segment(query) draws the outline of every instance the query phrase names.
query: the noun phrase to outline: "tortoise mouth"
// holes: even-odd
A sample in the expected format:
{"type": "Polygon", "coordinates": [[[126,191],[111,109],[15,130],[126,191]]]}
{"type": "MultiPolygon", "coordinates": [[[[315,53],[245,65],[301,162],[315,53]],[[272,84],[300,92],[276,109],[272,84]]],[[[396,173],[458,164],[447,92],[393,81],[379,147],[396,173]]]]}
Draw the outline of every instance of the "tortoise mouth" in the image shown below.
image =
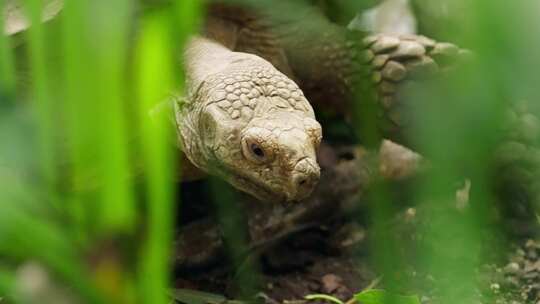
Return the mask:
{"type": "Polygon", "coordinates": [[[275,202],[280,203],[286,201],[286,196],[284,192],[280,194],[273,190],[267,185],[255,179],[229,169],[223,166],[220,166],[220,175],[237,189],[248,193],[256,198],[261,201],[266,202],[275,202]]]}
{"type": "Polygon", "coordinates": [[[266,185],[257,180],[254,179],[235,172],[230,172],[228,178],[233,186],[246,192],[257,198],[258,200],[266,202],[275,202],[280,203],[286,200],[286,194],[279,194],[271,189],[266,185]]]}

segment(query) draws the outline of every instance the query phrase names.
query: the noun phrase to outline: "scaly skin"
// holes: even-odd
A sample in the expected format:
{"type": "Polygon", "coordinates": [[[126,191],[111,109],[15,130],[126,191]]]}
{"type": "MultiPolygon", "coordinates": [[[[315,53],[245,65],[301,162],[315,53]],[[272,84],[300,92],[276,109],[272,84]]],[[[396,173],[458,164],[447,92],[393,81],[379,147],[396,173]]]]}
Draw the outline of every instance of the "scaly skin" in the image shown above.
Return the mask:
{"type": "Polygon", "coordinates": [[[413,111],[411,103],[405,103],[406,99],[401,98],[402,93],[406,93],[407,86],[417,83],[422,80],[437,76],[437,73],[444,73],[446,69],[450,69],[456,61],[465,59],[470,56],[470,52],[459,48],[451,43],[440,43],[426,37],[414,35],[397,36],[380,34],[368,36],[363,39],[363,46],[367,49],[364,54],[366,61],[369,65],[371,72],[370,79],[375,87],[376,99],[380,117],[377,122],[380,131],[385,137],[402,143],[407,142],[403,134],[409,126],[408,117],[413,111]]]}
{"type": "Polygon", "coordinates": [[[460,59],[469,53],[450,43],[440,43],[423,36],[413,35],[399,36],[388,34],[378,34],[365,36],[362,32],[352,31],[331,22],[316,9],[312,7],[305,7],[295,15],[294,20],[283,20],[271,12],[265,17],[274,22],[274,31],[286,53],[288,62],[300,85],[315,108],[320,108],[335,112],[340,115],[349,116],[353,108],[363,110],[370,107],[370,102],[375,100],[378,117],[375,121],[383,137],[403,143],[402,131],[406,126],[403,113],[410,105],[401,103],[400,93],[406,86],[422,77],[434,77],[438,71],[445,69],[449,63],[460,59]],[[370,99],[370,93],[375,95],[370,99]],[[360,104],[354,107],[353,103],[360,104]]]}
{"type": "MultiPolygon", "coordinates": [[[[293,107],[288,98],[266,98],[272,94],[268,88],[273,84],[283,92],[291,89],[288,84],[295,78],[314,107],[331,108],[346,114],[351,112],[351,101],[359,82],[370,83],[374,86],[380,111],[376,121],[385,137],[404,143],[401,134],[407,125],[406,116],[412,106],[400,100],[400,92],[405,84],[415,81],[418,74],[429,75],[444,68],[447,61],[466,53],[452,44],[435,42],[423,36],[393,37],[389,35],[375,35],[362,39],[364,34],[351,31],[331,22],[315,8],[297,5],[294,14],[282,14],[286,10],[278,6],[289,1],[272,2],[278,14],[258,15],[246,8],[211,5],[210,17],[215,23],[209,22],[206,34],[229,48],[258,55],[269,61],[246,54],[234,53],[216,44],[209,49],[187,60],[191,63],[191,90],[190,101],[176,108],[180,128],[180,137],[188,158],[198,167],[221,175],[238,188],[265,200],[298,200],[308,195],[316,181],[318,172],[313,151],[320,139],[320,127],[313,119],[313,111],[302,96],[293,107]],[[253,79],[260,74],[256,69],[263,66],[269,74],[282,76],[287,87],[279,88],[279,81],[269,77],[269,83],[248,82],[248,88],[242,88],[226,103],[221,82],[231,78],[227,74],[253,79]],[[261,139],[258,145],[267,144],[279,152],[273,160],[262,164],[239,152],[242,146],[240,138],[248,134],[261,139]],[[249,93],[242,97],[242,91],[256,88],[265,98],[251,98],[249,93]],[[215,139],[208,137],[203,130],[216,121],[215,139]],[[292,164],[300,159],[299,154],[307,160],[295,169],[292,164]],[[307,181],[303,187],[293,183],[294,179],[307,181]],[[236,101],[248,97],[248,106],[236,101]],[[238,62],[230,62],[232,57],[244,57],[238,62]],[[289,102],[288,110],[276,106],[289,102]],[[265,132],[273,135],[272,140],[265,137],[265,132]],[[290,129],[280,132],[288,123],[290,129]],[[288,138],[284,134],[298,133],[288,138]],[[209,101],[217,96],[222,99],[209,101]],[[245,134],[237,130],[244,128],[245,134]]],[[[8,35],[25,30],[28,24],[9,16],[4,27],[8,35]],[[10,26],[24,24],[20,29],[9,31],[10,26]]],[[[51,14],[45,13],[45,20],[53,19],[61,9],[62,1],[51,0],[51,14]]],[[[252,5],[263,2],[244,0],[252,5]]]]}
{"type": "MultiPolygon", "coordinates": [[[[281,61],[271,59],[271,63],[257,56],[246,53],[232,52],[229,48],[239,45],[249,46],[250,37],[243,27],[218,17],[209,19],[208,30],[205,35],[219,42],[200,38],[192,40],[186,52],[188,98],[175,100],[175,111],[179,141],[184,154],[194,166],[208,173],[220,176],[237,188],[265,201],[299,201],[309,196],[319,179],[320,171],[316,158],[316,152],[322,136],[321,127],[315,119],[314,112],[303,93],[293,81],[276,69],[274,65],[286,69],[283,51],[273,48],[281,54],[281,61]]],[[[29,25],[16,6],[3,27],[9,36],[26,30],[29,25]]],[[[53,13],[44,12],[44,20],[54,19],[63,7],[63,0],[49,0],[46,5],[54,8],[53,13]]],[[[197,170],[182,170],[189,175],[182,177],[188,180],[199,177],[197,170]]]]}
{"type": "Polygon", "coordinates": [[[316,160],[316,151],[322,137],[321,128],[315,117],[311,106],[295,83],[277,70],[267,61],[257,56],[245,53],[233,52],[216,42],[203,38],[194,38],[189,44],[186,53],[186,61],[188,97],[186,103],[177,102],[175,108],[179,138],[182,150],[193,164],[206,172],[220,176],[235,187],[265,201],[299,201],[309,196],[319,179],[320,170],[316,160]]]}
{"type": "MultiPolygon", "coordinates": [[[[378,115],[371,119],[377,126],[382,136],[402,144],[411,145],[405,135],[410,124],[409,115],[421,113],[422,109],[411,100],[403,97],[409,85],[421,85],[423,79],[428,79],[456,66],[456,62],[471,57],[469,52],[449,43],[440,43],[422,36],[397,36],[382,34],[365,36],[363,33],[352,31],[331,22],[315,8],[303,5],[296,5],[288,1],[275,1],[268,7],[262,2],[244,0],[246,7],[251,7],[259,18],[248,18],[249,14],[231,14],[231,19],[244,27],[244,31],[249,39],[243,38],[244,43],[236,43],[236,50],[252,52],[275,62],[286,62],[288,69],[278,68],[297,81],[309,100],[315,108],[333,111],[337,114],[346,116],[353,112],[353,108],[359,109],[374,108],[376,112],[371,112],[367,115],[378,115]],[[279,46],[286,55],[285,60],[280,59],[279,46]],[[367,93],[374,93],[373,99],[368,97],[367,93]],[[294,14],[283,14],[289,11],[294,11],[294,14]]],[[[503,161],[500,157],[494,160],[494,166],[511,174],[503,172],[497,175],[497,182],[512,186],[516,184],[515,174],[511,172],[514,168],[526,168],[517,171],[537,171],[536,166],[522,166],[522,160],[503,161]]],[[[536,150],[527,142],[524,149],[522,144],[509,145],[514,149],[529,151],[536,150]]],[[[540,198],[540,186],[535,185],[534,189],[520,192],[534,192],[527,195],[540,198]]],[[[501,154],[508,157],[519,155],[510,149],[502,149],[501,154]]],[[[531,179],[532,174],[521,174],[523,180],[531,179]]],[[[517,126],[531,131],[535,126],[517,126]]],[[[527,122],[533,120],[532,115],[528,115],[527,122]]],[[[531,182],[517,182],[522,185],[531,182]]],[[[536,163],[537,159],[528,162],[536,163]]],[[[506,141],[513,139],[504,137],[506,141]]]]}
{"type": "Polygon", "coordinates": [[[403,104],[400,94],[406,86],[422,77],[431,77],[441,70],[445,69],[447,64],[469,53],[450,43],[440,43],[423,36],[410,35],[406,36],[397,36],[386,34],[371,35],[366,37],[364,33],[349,30],[328,20],[316,7],[297,5],[284,1],[277,1],[270,6],[246,0],[246,7],[229,7],[221,5],[214,6],[211,14],[238,26],[237,39],[233,45],[234,50],[256,54],[270,61],[281,71],[291,78],[296,80],[313,106],[339,115],[348,116],[353,112],[353,103],[359,104],[357,109],[365,109],[370,106],[369,102],[376,101],[376,109],[379,116],[375,121],[383,137],[404,143],[402,132],[406,127],[403,111],[408,111],[409,104],[403,104]],[[294,14],[283,14],[282,11],[294,11],[294,14]],[[369,94],[374,94],[373,98],[369,98],[369,94]]]}

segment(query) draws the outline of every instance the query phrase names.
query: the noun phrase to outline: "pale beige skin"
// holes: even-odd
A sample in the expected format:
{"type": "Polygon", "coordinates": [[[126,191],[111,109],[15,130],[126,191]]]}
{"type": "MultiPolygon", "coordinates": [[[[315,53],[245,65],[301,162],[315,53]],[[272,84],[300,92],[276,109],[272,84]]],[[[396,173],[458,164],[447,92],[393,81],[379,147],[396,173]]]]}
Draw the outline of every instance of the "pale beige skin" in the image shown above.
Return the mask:
{"type": "MultiPolygon", "coordinates": [[[[212,4],[206,20],[205,36],[212,39],[196,38],[189,43],[185,56],[188,79],[188,97],[175,102],[175,111],[180,147],[193,165],[205,172],[220,176],[237,188],[264,201],[300,201],[309,196],[321,175],[316,158],[316,151],[321,140],[321,128],[314,115],[313,110],[300,89],[291,79],[297,80],[313,105],[326,107],[341,112],[347,112],[349,98],[356,85],[354,81],[357,75],[370,79],[376,89],[385,119],[378,119],[382,122],[389,121],[389,131],[402,130],[401,115],[402,105],[394,98],[400,85],[417,69],[438,70],[433,56],[456,53],[458,49],[453,45],[437,43],[421,36],[393,37],[385,35],[370,36],[365,39],[348,38],[346,29],[331,23],[315,9],[296,11],[291,20],[273,22],[271,18],[255,15],[238,7],[228,8],[212,4]]],[[[30,25],[20,21],[17,14],[8,14],[5,28],[9,35],[24,30],[30,25]],[[9,30],[10,26],[18,30],[9,30]]],[[[50,16],[44,13],[44,20],[51,20],[62,8],[62,0],[50,0],[51,7],[56,8],[50,16]]],[[[183,169],[183,179],[195,179],[202,176],[197,171],[183,169]]]]}
{"type": "Polygon", "coordinates": [[[316,151],[321,141],[322,133],[320,124],[316,121],[312,107],[294,82],[276,69],[267,61],[255,55],[231,51],[220,44],[209,39],[197,37],[190,41],[186,50],[187,94],[186,102],[175,104],[176,119],[181,148],[191,162],[204,171],[221,177],[238,189],[248,193],[263,201],[301,201],[311,194],[320,177],[320,171],[316,158],[316,151]]]}
{"type": "Polygon", "coordinates": [[[316,159],[316,151],[321,139],[321,128],[315,119],[312,107],[300,89],[291,79],[297,79],[315,106],[326,106],[343,112],[355,86],[354,78],[360,74],[374,84],[384,114],[390,118],[390,129],[403,130],[397,109],[401,108],[394,98],[399,84],[407,80],[407,74],[416,70],[437,70],[437,65],[431,57],[435,50],[450,48],[421,36],[395,37],[384,35],[371,36],[363,40],[349,41],[344,34],[344,29],[328,23],[310,10],[302,20],[314,20],[316,25],[290,22],[284,27],[238,8],[230,10],[218,6],[206,17],[205,38],[194,38],[189,42],[185,56],[188,96],[185,103],[176,104],[176,118],[181,148],[192,164],[206,172],[221,177],[238,189],[248,193],[263,201],[300,201],[309,196],[321,175],[316,159]],[[372,72],[365,76],[364,71],[372,72]]]}

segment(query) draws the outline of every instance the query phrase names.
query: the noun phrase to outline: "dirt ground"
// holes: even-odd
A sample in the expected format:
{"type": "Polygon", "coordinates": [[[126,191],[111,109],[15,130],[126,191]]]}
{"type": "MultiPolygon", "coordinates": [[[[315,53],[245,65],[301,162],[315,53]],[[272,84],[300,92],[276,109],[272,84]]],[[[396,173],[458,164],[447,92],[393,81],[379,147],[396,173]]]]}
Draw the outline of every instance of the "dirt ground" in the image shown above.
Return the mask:
{"type": "MultiPolygon", "coordinates": [[[[540,231],[538,222],[530,217],[527,210],[493,217],[485,231],[480,231],[479,260],[473,264],[470,256],[453,256],[451,248],[430,248],[424,244],[427,223],[422,209],[401,201],[385,226],[392,227],[390,239],[378,236],[365,213],[366,204],[359,208],[351,208],[351,202],[357,203],[365,194],[366,177],[359,168],[357,154],[352,150],[334,148],[323,162],[323,171],[321,185],[312,199],[303,206],[292,208],[265,207],[249,201],[234,208],[246,208],[243,219],[247,222],[246,251],[235,255],[224,249],[227,245],[242,244],[222,237],[224,229],[213,220],[206,220],[203,224],[194,218],[203,217],[210,203],[205,182],[188,185],[190,190],[183,191],[184,207],[181,211],[184,223],[189,222],[178,233],[183,237],[178,246],[177,270],[175,274],[175,286],[180,289],[193,289],[226,296],[231,299],[256,297],[260,303],[303,303],[305,295],[324,294],[335,296],[345,302],[350,300],[354,294],[367,288],[391,290],[401,294],[418,295],[422,303],[441,303],[442,287],[452,283],[453,273],[434,273],[421,260],[422,253],[430,250],[443,252],[453,265],[471,275],[475,290],[462,290],[477,303],[540,303],[540,231]],[[392,261],[390,270],[378,266],[379,245],[385,242],[396,242],[392,252],[384,252],[384,257],[392,261]],[[474,270],[460,265],[475,265],[474,270]]],[[[465,286],[455,286],[454,290],[458,295],[465,286]]]]}

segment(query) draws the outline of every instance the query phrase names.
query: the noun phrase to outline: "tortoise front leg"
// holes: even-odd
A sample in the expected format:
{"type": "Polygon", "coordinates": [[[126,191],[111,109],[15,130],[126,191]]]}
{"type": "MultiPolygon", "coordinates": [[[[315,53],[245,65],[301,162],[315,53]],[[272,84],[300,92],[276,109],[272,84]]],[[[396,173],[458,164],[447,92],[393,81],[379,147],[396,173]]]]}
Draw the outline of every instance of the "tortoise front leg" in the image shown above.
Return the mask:
{"type": "Polygon", "coordinates": [[[423,36],[397,36],[381,34],[367,36],[363,33],[349,30],[331,22],[317,10],[311,7],[304,7],[293,20],[273,16],[275,24],[275,34],[280,38],[279,42],[284,49],[294,74],[307,97],[316,108],[343,115],[350,115],[353,103],[359,105],[359,109],[364,110],[369,106],[368,102],[374,99],[377,103],[377,111],[381,117],[376,120],[383,138],[388,138],[403,143],[400,132],[404,126],[398,109],[402,106],[399,96],[402,89],[413,80],[417,80],[423,76],[434,76],[438,72],[447,68],[449,64],[467,54],[467,52],[450,43],[439,43],[423,36]],[[368,98],[368,93],[375,93],[375,98],[368,98]]]}
{"type": "MultiPolygon", "coordinates": [[[[346,116],[353,112],[352,102],[359,103],[357,108],[361,110],[369,106],[368,101],[375,100],[378,117],[370,119],[377,125],[383,138],[389,138],[402,144],[407,142],[403,135],[409,124],[407,118],[412,112],[419,116],[422,111],[420,104],[415,104],[414,99],[402,98],[409,84],[422,85],[422,79],[431,78],[460,65],[460,60],[469,58],[471,53],[449,43],[441,43],[422,36],[396,36],[381,34],[366,36],[359,32],[351,31],[330,22],[318,10],[308,8],[296,14],[294,20],[283,21],[277,18],[276,30],[287,55],[287,59],[305,94],[318,109],[329,110],[346,116]],[[364,92],[358,91],[367,87],[372,87],[375,98],[365,98],[364,92]]],[[[540,129],[538,119],[525,110],[518,115],[511,115],[519,124],[510,128],[509,134],[502,136],[502,140],[493,163],[496,174],[494,181],[500,190],[505,191],[505,195],[516,197],[516,193],[524,194],[523,199],[530,202],[538,201],[540,191],[537,175],[540,170],[540,158],[533,141],[525,140],[526,135],[516,138],[510,133],[529,134],[540,129]]]]}
{"type": "MultiPolygon", "coordinates": [[[[409,117],[415,110],[414,100],[406,98],[407,90],[410,86],[419,84],[423,81],[442,75],[456,66],[458,61],[468,58],[471,55],[469,51],[461,49],[454,44],[437,42],[424,36],[411,35],[403,36],[397,36],[385,34],[367,35],[362,42],[365,49],[364,56],[369,67],[369,72],[367,81],[372,83],[379,116],[377,120],[378,128],[382,135],[402,143],[407,141],[403,133],[409,128],[409,117]]],[[[353,92],[358,88],[350,87],[348,91],[353,92]]]]}
{"type": "MultiPolygon", "coordinates": [[[[405,113],[412,104],[401,97],[409,85],[421,83],[423,79],[429,79],[451,68],[451,63],[465,57],[469,52],[449,43],[439,43],[423,36],[396,36],[381,34],[362,37],[360,33],[348,31],[336,42],[324,41],[321,47],[315,47],[310,53],[317,53],[304,56],[289,56],[289,61],[306,95],[316,108],[334,112],[334,114],[349,116],[354,108],[364,110],[370,106],[369,102],[375,101],[376,112],[378,116],[375,121],[381,136],[402,143],[406,143],[402,133],[408,127],[405,113]],[[311,63],[302,62],[310,56],[316,59],[311,63]],[[303,58],[298,64],[296,58],[303,58]],[[361,103],[354,107],[353,103],[361,103]],[[312,70],[308,74],[305,70],[312,70]]],[[[287,53],[300,53],[304,50],[297,48],[287,48],[287,53]]]]}

